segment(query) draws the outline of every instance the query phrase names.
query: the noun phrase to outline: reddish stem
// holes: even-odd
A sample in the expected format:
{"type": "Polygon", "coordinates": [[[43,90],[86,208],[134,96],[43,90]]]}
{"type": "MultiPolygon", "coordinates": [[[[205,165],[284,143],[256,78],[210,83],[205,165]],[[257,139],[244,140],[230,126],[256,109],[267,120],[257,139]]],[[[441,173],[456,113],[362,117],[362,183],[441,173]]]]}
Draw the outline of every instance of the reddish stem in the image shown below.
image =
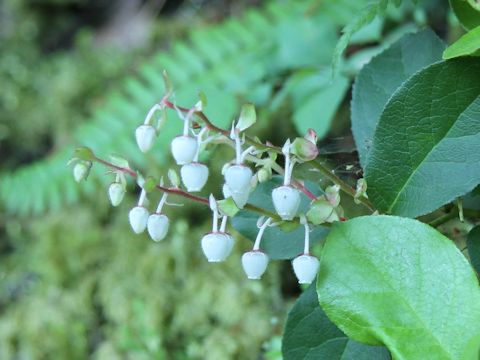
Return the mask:
{"type": "MultiPolygon", "coordinates": [[[[168,188],[157,184],[156,188],[166,193],[175,194],[194,201],[208,205],[209,205],[209,199],[205,198],[199,196],[193,195],[178,188],[168,188]]],[[[113,164],[107,161],[97,157],[94,157],[94,160],[106,166],[122,172],[127,174],[135,178],[137,177],[137,172],[129,168],[121,167],[113,164]]],[[[278,215],[264,209],[251,204],[246,204],[244,208],[275,219],[277,221],[281,221],[278,215]]]]}

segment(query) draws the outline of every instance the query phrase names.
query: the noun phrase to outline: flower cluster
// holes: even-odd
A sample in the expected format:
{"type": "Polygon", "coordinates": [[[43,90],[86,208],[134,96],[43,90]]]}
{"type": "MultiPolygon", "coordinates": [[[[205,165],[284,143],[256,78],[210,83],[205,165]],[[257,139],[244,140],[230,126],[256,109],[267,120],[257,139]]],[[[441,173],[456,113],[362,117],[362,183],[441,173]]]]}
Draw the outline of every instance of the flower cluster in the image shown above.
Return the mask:
{"type": "MultiPolygon", "coordinates": [[[[118,206],[124,197],[127,185],[126,174],[136,177],[141,190],[137,205],[129,211],[129,221],[132,229],[137,235],[146,231],[154,241],[162,241],[167,235],[170,221],[163,209],[167,203],[167,197],[172,193],[209,205],[212,212],[212,230],[201,238],[201,247],[208,262],[222,262],[228,257],[234,247],[234,239],[227,229],[228,218],[234,216],[239,209],[253,209],[248,203],[249,197],[258,182],[268,181],[272,176],[273,171],[283,175],[283,184],[272,190],[271,198],[276,212],[275,216],[266,211],[257,221],[258,232],[252,250],[243,254],[241,262],[248,279],[260,279],[268,267],[269,257],[261,248],[261,241],[267,228],[294,221],[304,226],[304,251],[291,262],[299,283],[311,283],[316,276],[320,261],[310,253],[310,226],[341,220],[343,216],[343,210],[340,205],[339,185],[329,186],[323,195],[316,197],[300,182],[292,177],[295,164],[315,159],[318,154],[315,131],[311,130],[302,138],[297,138],[292,142],[288,139],[281,149],[249,138],[243,132],[256,122],[255,108],[248,104],[243,107],[240,115],[229,131],[214,126],[202,112],[203,102],[198,102],[192,109],[180,108],[169,101],[167,95],[150,109],[143,123],[135,131],[136,142],[141,152],[146,153],[153,148],[159,131],[166,121],[166,108],[174,109],[183,123],[183,133],[172,139],[170,148],[173,158],[180,167],[180,179],[174,170],[169,170],[170,187],[164,187],[163,178],[159,181],[145,178],[131,169],[126,161],[120,158],[112,158],[112,164],[98,158],[85,147],[75,159],[74,175],[77,182],[87,177],[94,160],[110,167],[116,178],[107,190],[112,206],[118,206]],[[208,199],[191,194],[202,191],[209,178],[209,168],[199,161],[200,152],[212,141],[229,144],[235,150],[235,157],[222,168],[224,178],[223,191],[224,200],[217,201],[211,193],[208,199]],[[164,191],[154,213],[149,213],[147,196],[154,188],[164,191]],[[299,211],[303,195],[311,200],[309,211],[305,214],[299,211]],[[277,155],[282,155],[284,160],[283,169],[277,162],[277,155]],[[194,115],[203,120],[201,124],[193,121],[194,115]],[[258,168],[255,174],[252,168],[258,168]]],[[[355,200],[365,196],[366,184],[360,183],[355,200]]]]}

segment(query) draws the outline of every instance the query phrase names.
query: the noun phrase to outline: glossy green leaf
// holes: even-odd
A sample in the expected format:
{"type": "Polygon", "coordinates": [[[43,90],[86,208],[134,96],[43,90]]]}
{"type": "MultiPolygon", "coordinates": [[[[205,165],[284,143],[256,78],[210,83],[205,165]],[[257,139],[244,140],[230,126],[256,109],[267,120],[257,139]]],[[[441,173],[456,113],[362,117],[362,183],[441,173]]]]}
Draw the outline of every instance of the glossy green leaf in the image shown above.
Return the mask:
{"type": "Polygon", "coordinates": [[[480,49],[480,25],[462,36],[461,38],[451,45],[444,51],[443,56],[444,59],[449,59],[462,56],[472,55],[480,49]]]}
{"type": "Polygon", "coordinates": [[[467,240],[467,244],[468,252],[472,265],[476,271],[476,272],[480,274],[480,226],[476,226],[469,232],[467,240]]]}
{"type": "Polygon", "coordinates": [[[352,339],[369,344],[384,344],[390,351],[394,359],[477,360],[480,343],[480,292],[477,279],[468,262],[452,241],[427,225],[415,220],[390,216],[368,216],[334,224],[322,250],[317,286],[320,304],[329,318],[352,339]]]}
{"type": "Polygon", "coordinates": [[[417,73],[404,83],[388,102],[379,121],[365,171],[365,177],[369,187],[368,196],[380,211],[404,216],[415,217],[432,211],[473,189],[480,181],[480,58],[461,58],[434,64],[417,73]]]}
{"type": "Polygon", "coordinates": [[[476,6],[478,7],[472,6],[474,2],[470,2],[466,0],[450,0],[450,4],[454,13],[462,25],[467,29],[472,29],[480,25],[480,5],[476,6]]]}
{"type": "MultiPolygon", "coordinates": [[[[295,257],[303,252],[304,240],[304,230],[303,226],[295,226],[293,230],[286,232],[282,230],[287,228],[278,226],[267,228],[262,239],[261,248],[268,254],[271,259],[290,259],[295,257]]],[[[241,210],[232,220],[233,227],[242,235],[254,243],[258,231],[257,224],[259,214],[246,210],[241,210]]],[[[274,212],[274,209],[271,197],[271,191],[282,183],[280,177],[275,177],[267,182],[259,184],[255,190],[250,196],[249,203],[274,212]]],[[[310,234],[310,239],[312,246],[322,240],[328,232],[328,228],[320,226],[313,228],[310,234]]],[[[310,202],[308,198],[302,195],[302,201],[300,207],[300,212],[305,212],[308,207],[310,202]]],[[[311,183],[306,183],[310,190],[315,194],[319,194],[318,188],[313,187],[311,183]]],[[[291,225],[287,227],[291,230],[291,225]]]]}
{"type": "Polygon", "coordinates": [[[385,347],[364,345],[350,339],[330,321],[320,306],[314,284],[304,291],[295,303],[288,316],[282,341],[282,352],[284,360],[315,360],[319,359],[338,360],[390,360],[390,356],[388,351],[385,347]]]}
{"type": "Polygon", "coordinates": [[[368,153],[373,141],[375,130],[383,110],[388,100],[401,84],[417,71],[441,59],[445,45],[432,30],[428,29],[418,33],[406,35],[380,54],[372,59],[370,63],[364,66],[355,80],[352,96],[351,111],[352,130],[359,154],[361,165],[365,167],[368,153]]]}

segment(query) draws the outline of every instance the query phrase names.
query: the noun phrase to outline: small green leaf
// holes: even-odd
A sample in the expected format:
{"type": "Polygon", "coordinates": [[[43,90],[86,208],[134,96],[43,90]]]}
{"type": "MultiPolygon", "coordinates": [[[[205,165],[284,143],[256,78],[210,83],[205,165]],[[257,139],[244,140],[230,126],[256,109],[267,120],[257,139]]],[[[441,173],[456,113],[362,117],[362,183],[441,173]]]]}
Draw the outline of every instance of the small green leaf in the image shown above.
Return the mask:
{"type": "Polygon", "coordinates": [[[369,344],[383,344],[391,351],[393,359],[455,359],[470,360],[477,359],[480,343],[480,293],[477,278],[465,258],[453,242],[434,229],[416,220],[389,216],[367,216],[334,224],[322,250],[317,286],[320,305],[331,320],[352,339],[369,344]]]}
{"type": "Polygon", "coordinates": [[[374,136],[373,144],[365,171],[365,178],[369,186],[368,197],[380,211],[404,216],[415,217],[428,213],[472,190],[480,181],[480,123],[478,115],[480,111],[480,58],[459,58],[434,64],[418,72],[405,82],[390,99],[382,114],[374,136]]]}
{"type": "Polygon", "coordinates": [[[74,150],[74,157],[75,157],[81,160],[88,161],[94,161],[95,157],[95,155],[91,149],[87,147],[80,147],[74,150]]]}
{"type": "Polygon", "coordinates": [[[156,186],[158,183],[158,179],[152,176],[147,176],[147,177],[145,180],[143,187],[147,193],[151,192],[151,191],[155,190],[156,186]]]}
{"type": "Polygon", "coordinates": [[[462,25],[468,30],[472,29],[480,25],[480,5],[475,5],[475,3],[470,1],[464,0],[450,0],[450,4],[454,13],[462,25]]]}
{"type": "Polygon", "coordinates": [[[297,300],[288,315],[282,342],[282,352],[284,360],[295,360],[299,359],[306,360],[326,359],[331,360],[390,360],[390,356],[388,351],[385,347],[364,345],[350,339],[328,319],[325,313],[319,305],[318,299],[314,284],[313,284],[305,290],[297,300]]]}
{"type": "Polygon", "coordinates": [[[469,233],[467,239],[467,244],[468,252],[472,265],[478,274],[480,274],[480,226],[476,225],[469,233]]]}
{"type": "Polygon", "coordinates": [[[243,131],[255,124],[256,120],[256,112],[255,108],[253,104],[244,104],[241,109],[241,111],[239,119],[237,123],[236,128],[240,130],[241,131],[243,131]]]}
{"type": "Polygon", "coordinates": [[[462,36],[461,38],[451,45],[444,51],[443,56],[444,59],[449,59],[462,56],[472,55],[480,49],[480,25],[462,36]]]}
{"type": "Polygon", "coordinates": [[[234,200],[232,199],[234,198],[229,197],[229,198],[222,200],[221,200],[217,202],[219,210],[221,214],[226,215],[232,218],[238,213],[239,209],[236,205],[234,200]]]}

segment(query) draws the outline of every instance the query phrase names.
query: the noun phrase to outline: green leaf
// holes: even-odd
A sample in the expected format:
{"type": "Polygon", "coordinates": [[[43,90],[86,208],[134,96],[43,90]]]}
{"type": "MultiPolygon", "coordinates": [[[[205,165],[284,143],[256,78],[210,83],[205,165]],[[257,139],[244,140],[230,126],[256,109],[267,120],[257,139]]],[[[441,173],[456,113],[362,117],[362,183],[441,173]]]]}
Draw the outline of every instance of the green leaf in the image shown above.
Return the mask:
{"type": "MultiPolygon", "coordinates": [[[[270,227],[266,229],[261,244],[261,248],[268,254],[271,259],[290,259],[295,257],[303,252],[304,240],[304,228],[297,226],[293,231],[285,232],[279,227],[270,227]]],[[[263,208],[275,213],[271,197],[271,193],[274,188],[280,185],[282,181],[280,177],[276,176],[269,181],[258,185],[254,192],[250,196],[249,203],[263,208]]],[[[258,214],[247,210],[241,210],[232,220],[232,225],[241,235],[254,242],[258,231],[257,224],[258,214]]],[[[311,232],[310,237],[311,244],[313,245],[321,241],[328,232],[328,228],[317,226],[311,232]]],[[[302,200],[299,212],[305,212],[308,208],[310,201],[307,197],[302,195],[302,200]]],[[[314,194],[319,194],[318,187],[313,187],[311,183],[305,183],[314,194]]]]}
{"type": "Polygon", "coordinates": [[[286,324],[282,341],[282,352],[284,360],[295,360],[299,359],[308,360],[324,359],[333,360],[390,360],[390,355],[386,348],[377,346],[370,346],[362,344],[350,339],[330,321],[320,306],[314,284],[312,284],[300,296],[289,313],[286,324]]]}
{"type": "Polygon", "coordinates": [[[467,30],[472,29],[480,25],[480,6],[473,6],[473,4],[468,1],[464,0],[450,0],[450,4],[454,13],[460,22],[467,30]]]}
{"type": "Polygon", "coordinates": [[[480,226],[476,225],[469,233],[467,239],[467,244],[468,252],[472,265],[478,274],[480,272],[480,226]]]}
{"type": "Polygon", "coordinates": [[[365,177],[369,187],[368,196],[380,211],[404,216],[415,217],[432,211],[473,189],[480,181],[480,58],[461,58],[434,64],[417,73],[404,83],[388,102],[379,121],[365,171],[365,177]]]}
{"type": "Polygon", "coordinates": [[[409,77],[422,68],[440,60],[445,46],[432,30],[428,29],[419,33],[406,35],[380,54],[372,59],[370,63],[364,66],[355,80],[352,96],[351,111],[352,130],[359,154],[361,165],[365,167],[368,153],[373,141],[375,130],[385,105],[392,95],[409,77]]]}
{"type": "Polygon", "coordinates": [[[247,129],[253,125],[256,121],[256,113],[255,108],[253,104],[244,104],[241,109],[241,111],[238,122],[236,126],[240,131],[243,131],[247,129]]]}
{"type": "Polygon", "coordinates": [[[320,304],[329,318],[352,339],[372,345],[383,344],[390,350],[394,359],[445,359],[472,360],[477,359],[480,342],[480,293],[477,279],[471,267],[453,242],[432,228],[415,220],[389,216],[368,216],[334,224],[322,250],[317,286],[320,304]]]}
{"type": "Polygon", "coordinates": [[[95,157],[95,155],[91,149],[87,147],[78,147],[80,148],[76,148],[74,152],[74,157],[75,157],[81,160],[88,161],[93,161],[95,157]]]}
{"type": "Polygon", "coordinates": [[[315,80],[316,86],[304,95],[303,99],[294,107],[293,121],[299,134],[304,134],[310,128],[315,130],[319,138],[325,137],[330,128],[331,123],[349,87],[349,80],[343,76],[336,76],[333,80],[324,72],[312,75],[295,86],[291,91],[302,91],[299,88],[308,84],[311,80],[315,80]]]}
{"type": "Polygon", "coordinates": [[[480,49],[480,25],[462,36],[461,38],[451,45],[444,51],[443,56],[444,59],[449,59],[462,56],[472,55],[480,49]]]}
{"type": "Polygon", "coordinates": [[[143,187],[147,193],[151,192],[156,189],[156,187],[158,183],[158,179],[152,176],[147,176],[143,185],[143,187]]]}

